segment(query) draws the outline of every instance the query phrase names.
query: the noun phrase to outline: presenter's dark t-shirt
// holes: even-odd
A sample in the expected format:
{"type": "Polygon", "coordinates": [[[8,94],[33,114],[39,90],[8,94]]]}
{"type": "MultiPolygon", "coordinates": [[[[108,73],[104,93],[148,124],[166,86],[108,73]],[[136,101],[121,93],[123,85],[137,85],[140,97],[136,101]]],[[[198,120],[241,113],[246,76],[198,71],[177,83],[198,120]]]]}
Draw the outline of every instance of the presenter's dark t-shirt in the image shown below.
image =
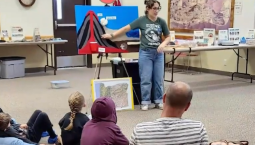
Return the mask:
{"type": "Polygon", "coordinates": [[[151,21],[147,16],[142,16],[140,17],[131,23],[130,24],[131,29],[140,29],[141,33],[141,40],[140,48],[148,48],[157,49],[160,44],[162,43],[162,38],[161,40],[162,32],[164,36],[168,36],[170,33],[167,25],[165,20],[159,17],[157,19],[155,22],[151,21]]]}

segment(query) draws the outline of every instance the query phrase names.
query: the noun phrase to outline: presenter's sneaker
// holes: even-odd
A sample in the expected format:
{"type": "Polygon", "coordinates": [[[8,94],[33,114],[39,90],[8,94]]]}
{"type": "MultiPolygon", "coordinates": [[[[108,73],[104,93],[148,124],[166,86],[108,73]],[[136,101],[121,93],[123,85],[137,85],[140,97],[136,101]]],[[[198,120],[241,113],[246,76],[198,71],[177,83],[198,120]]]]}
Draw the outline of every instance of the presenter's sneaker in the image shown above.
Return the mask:
{"type": "Polygon", "coordinates": [[[155,104],[155,108],[162,110],[163,110],[163,104],[161,103],[157,104],[155,104]]]}
{"type": "Polygon", "coordinates": [[[141,110],[146,111],[149,109],[149,105],[142,105],[141,108],[141,110]]]}

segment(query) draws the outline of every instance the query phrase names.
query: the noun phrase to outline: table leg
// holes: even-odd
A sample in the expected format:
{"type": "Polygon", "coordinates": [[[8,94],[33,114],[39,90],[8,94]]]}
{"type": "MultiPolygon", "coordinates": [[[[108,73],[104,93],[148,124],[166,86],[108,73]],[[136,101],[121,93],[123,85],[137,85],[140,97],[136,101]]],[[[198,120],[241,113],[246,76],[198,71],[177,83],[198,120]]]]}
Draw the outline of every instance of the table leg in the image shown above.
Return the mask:
{"type": "Polygon", "coordinates": [[[48,54],[49,54],[48,49],[48,44],[46,44],[46,64],[44,68],[45,73],[47,70],[47,68],[45,68],[49,65],[48,54]]]}
{"type": "Polygon", "coordinates": [[[239,75],[248,76],[250,79],[250,83],[254,82],[253,81],[253,79],[251,75],[249,74],[248,73],[248,62],[249,58],[248,60],[249,54],[249,50],[250,49],[246,48],[246,59],[245,57],[246,64],[245,73],[240,73],[239,70],[239,57],[243,58],[244,57],[240,56],[240,52],[238,48],[237,52],[237,54],[235,50],[233,51],[235,52],[237,56],[237,68],[236,72],[233,72],[232,75],[232,81],[234,77],[234,75],[239,75]]]}
{"type": "Polygon", "coordinates": [[[44,68],[45,73],[47,71],[47,67],[53,68],[54,72],[54,75],[56,75],[57,65],[56,66],[57,61],[56,63],[56,58],[53,52],[53,44],[46,44],[45,47],[45,49],[39,45],[37,45],[40,49],[44,51],[46,55],[46,64],[44,68]],[[51,65],[49,65],[49,56],[47,55],[50,55],[51,61],[51,65]],[[50,53],[49,50],[48,45],[50,45],[50,53]],[[54,58],[54,63],[53,61],[54,58]]]}
{"type": "Polygon", "coordinates": [[[53,52],[53,44],[50,45],[50,50],[51,62],[51,66],[47,66],[53,68],[54,72],[54,75],[56,75],[56,71],[57,67],[55,62],[56,58],[55,60],[55,54],[53,52]],[[54,63],[53,61],[54,58],[54,63]]]}
{"type": "MultiPolygon", "coordinates": [[[[179,56],[178,54],[175,59],[174,54],[172,54],[172,60],[169,62],[167,63],[172,63],[171,66],[171,80],[166,80],[165,77],[165,72],[164,75],[164,81],[168,82],[172,82],[173,84],[174,80],[174,65],[175,61],[179,56]]],[[[164,66],[164,72],[165,70],[165,64],[164,66]]]]}
{"type": "MultiPolygon", "coordinates": [[[[52,56],[54,60],[54,75],[56,75],[57,67],[57,58],[55,54],[56,51],[55,51],[51,54],[54,56],[52,56]]],[[[53,46],[54,46],[52,43],[51,47],[53,50],[53,46]]],[[[54,47],[54,49],[55,49],[55,48],[54,47]]]]}

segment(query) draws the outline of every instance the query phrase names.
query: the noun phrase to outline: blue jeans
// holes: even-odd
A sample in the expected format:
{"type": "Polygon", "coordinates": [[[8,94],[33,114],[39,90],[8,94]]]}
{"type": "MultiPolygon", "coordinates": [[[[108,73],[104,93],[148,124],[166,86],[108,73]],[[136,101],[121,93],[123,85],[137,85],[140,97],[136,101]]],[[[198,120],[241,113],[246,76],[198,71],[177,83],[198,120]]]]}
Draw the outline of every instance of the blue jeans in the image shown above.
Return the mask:
{"type": "Polygon", "coordinates": [[[140,84],[142,100],[141,104],[145,105],[150,104],[151,104],[151,91],[153,90],[154,99],[154,103],[162,103],[163,93],[163,87],[164,67],[164,55],[163,53],[159,53],[158,54],[157,49],[140,49],[139,52],[139,73],[141,81],[140,84]]]}

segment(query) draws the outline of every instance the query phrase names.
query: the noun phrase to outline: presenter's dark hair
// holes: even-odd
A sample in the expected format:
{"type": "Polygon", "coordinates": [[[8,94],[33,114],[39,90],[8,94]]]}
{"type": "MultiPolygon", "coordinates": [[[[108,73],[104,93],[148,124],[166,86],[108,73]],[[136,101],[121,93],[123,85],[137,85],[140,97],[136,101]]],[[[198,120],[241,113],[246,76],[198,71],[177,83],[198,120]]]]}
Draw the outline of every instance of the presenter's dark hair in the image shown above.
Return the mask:
{"type": "Polygon", "coordinates": [[[149,14],[148,13],[147,8],[149,9],[153,8],[154,4],[157,3],[158,3],[158,4],[161,9],[161,5],[159,1],[155,0],[145,0],[146,9],[145,10],[145,15],[149,14]]]}

